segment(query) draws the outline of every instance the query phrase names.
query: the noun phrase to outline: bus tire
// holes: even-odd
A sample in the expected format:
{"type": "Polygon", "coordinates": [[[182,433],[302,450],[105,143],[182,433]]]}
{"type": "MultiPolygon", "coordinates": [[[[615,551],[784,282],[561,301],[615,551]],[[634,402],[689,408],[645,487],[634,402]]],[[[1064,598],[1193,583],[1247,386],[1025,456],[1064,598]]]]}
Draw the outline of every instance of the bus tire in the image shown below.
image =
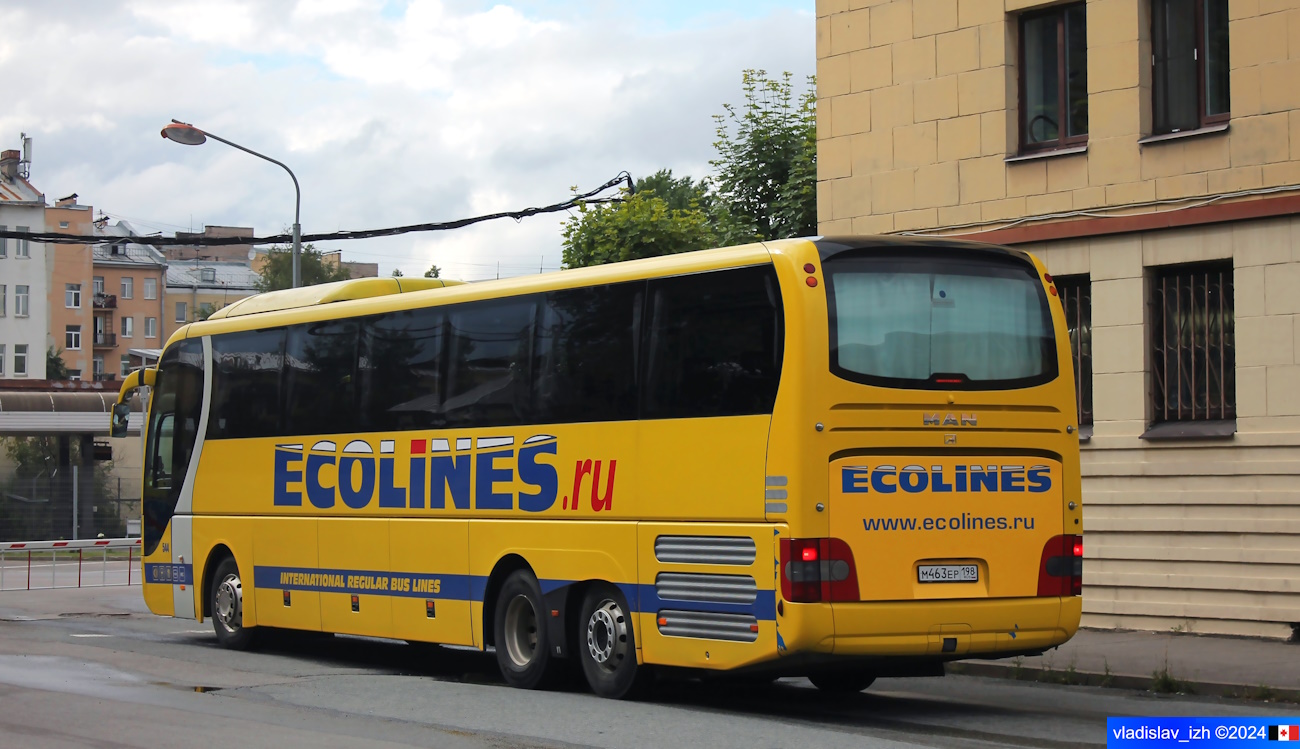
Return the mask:
{"type": "Polygon", "coordinates": [[[243,626],[243,595],[242,580],[236,560],[232,557],[227,557],[217,566],[211,591],[210,609],[215,633],[219,645],[228,649],[245,650],[252,646],[256,638],[256,628],[243,626]]]}
{"type": "Polygon", "coordinates": [[[808,677],[814,686],[821,691],[829,693],[842,694],[853,694],[866,690],[875,680],[875,675],[857,672],[833,672],[813,675],[808,677]]]}
{"type": "Polygon", "coordinates": [[[543,595],[536,577],[528,570],[521,569],[510,573],[500,587],[494,613],[494,637],[496,658],[505,682],[511,686],[526,689],[544,688],[551,682],[554,670],[544,613],[543,595]]]}
{"type": "Polygon", "coordinates": [[[635,632],[629,608],[623,594],[613,585],[598,583],[589,587],[583,599],[578,625],[577,652],[585,678],[593,693],[600,697],[622,699],[638,696],[647,688],[650,677],[649,669],[637,663],[635,632]]]}

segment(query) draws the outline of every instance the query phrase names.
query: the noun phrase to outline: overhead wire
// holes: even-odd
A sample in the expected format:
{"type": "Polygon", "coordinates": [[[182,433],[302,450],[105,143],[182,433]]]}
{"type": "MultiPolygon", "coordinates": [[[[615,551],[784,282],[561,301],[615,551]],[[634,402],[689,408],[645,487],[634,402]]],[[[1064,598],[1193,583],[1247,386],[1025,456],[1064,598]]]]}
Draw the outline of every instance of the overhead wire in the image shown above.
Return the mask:
{"type": "MultiPolygon", "coordinates": [[[[434,222],[376,229],[350,230],[302,235],[300,242],[316,242],[384,237],[420,232],[445,231],[503,218],[512,218],[518,221],[536,215],[560,212],[586,204],[602,204],[623,202],[622,195],[600,196],[615,186],[624,185],[630,193],[634,187],[633,179],[626,170],[594,189],[576,195],[565,201],[545,206],[506,211],[443,222],[434,222]]],[[[5,229],[0,231],[0,237],[56,244],[113,244],[117,243],[160,244],[171,246],[210,246],[280,244],[289,243],[294,238],[289,233],[260,237],[123,237],[99,235],[78,235],[48,232],[21,232],[5,229]]]]}

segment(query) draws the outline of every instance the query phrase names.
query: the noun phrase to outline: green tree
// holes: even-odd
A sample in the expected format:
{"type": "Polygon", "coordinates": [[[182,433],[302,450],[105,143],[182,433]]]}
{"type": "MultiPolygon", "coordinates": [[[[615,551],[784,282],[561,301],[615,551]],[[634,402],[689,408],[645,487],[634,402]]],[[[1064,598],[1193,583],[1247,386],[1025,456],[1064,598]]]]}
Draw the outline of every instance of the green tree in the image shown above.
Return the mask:
{"type": "Polygon", "coordinates": [[[400,269],[401,268],[394,268],[391,275],[395,278],[400,278],[404,275],[400,269]]]}
{"type": "Polygon", "coordinates": [[[441,270],[436,264],[432,266],[424,273],[424,277],[427,278],[439,279],[441,275],[441,270]]]}
{"type": "MultiPolygon", "coordinates": [[[[284,246],[273,246],[268,249],[267,261],[259,272],[258,290],[262,292],[292,288],[292,248],[284,246]]],[[[350,279],[350,274],[346,267],[326,262],[321,252],[316,250],[312,244],[301,247],[300,266],[302,285],[307,286],[350,279]]]]}
{"type": "MultiPolygon", "coordinates": [[[[565,221],[563,229],[563,261],[565,268],[581,267],[708,248],[716,245],[717,238],[708,213],[698,205],[698,199],[691,199],[684,208],[674,208],[651,188],[626,194],[622,203],[580,205],[578,214],[565,221]]],[[[671,182],[671,172],[660,172],[656,177],[663,175],[671,182]]],[[[670,199],[679,199],[682,195],[675,195],[670,191],[670,199]]]]}
{"type": "Polygon", "coordinates": [[[61,357],[62,349],[56,350],[52,347],[48,347],[47,352],[46,379],[54,381],[68,380],[69,376],[68,368],[61,357]]]}
{"type": "Polygon", "coordinates": [[[746,102],[738,108],[724,103],[724,114],[715,116],[717,140],[714,145],[719,157],[709,163],[716,169],[716,199],[727,207],[731,224],[725,227],[728,243],[741,239],[734,233],[750,231],[755,239],[775,239],[816,234],[816,149],[815,90],[811,76],[805,89],[796,99],[790,73],[785,72],[779,80],[769,78],[764,70],[745,70],[741,78],[746,102]]]}

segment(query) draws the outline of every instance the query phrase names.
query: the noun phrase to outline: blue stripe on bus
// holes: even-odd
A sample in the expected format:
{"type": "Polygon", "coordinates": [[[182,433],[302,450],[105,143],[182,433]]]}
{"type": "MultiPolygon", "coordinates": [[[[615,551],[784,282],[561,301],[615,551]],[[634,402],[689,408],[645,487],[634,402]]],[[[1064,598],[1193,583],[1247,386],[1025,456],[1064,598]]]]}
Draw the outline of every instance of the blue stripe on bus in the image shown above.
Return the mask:
{"type": "MultiPolygon", "coordinates": [[[[489,577],[480,575],[440,574],[318,568],[255,566],[254,571],[254,584],[257,588],[455,600],[484,601],[489,577]],[[429,584],[438,581],[438,592],[432,592],[429,584]]],[[[775,620],[775,590],[759,590],[754,604],[746,604],[687,601],[659,598],[654,584],[617,583],[633,612],[656,612],[664,609],[752,615],[761,620],[775,620]]],[[[545,595],[579,581],[552,579],[541,579],[539,585],[545,595]]]]}
{"type": "Polygon", "coordinates": [[[146,583],[181,585],[193,585],[193,564],[184,563],[145,563],[144,568],[144,578],[146,583]]]}
{"type": "Polygon", "coordinates": [[[456,600],[469,600],[470,582],[468,575],[419,573],[292,567],[276,567],[254,566],[254,585],[259,588],[289,590],[456,600]]]}

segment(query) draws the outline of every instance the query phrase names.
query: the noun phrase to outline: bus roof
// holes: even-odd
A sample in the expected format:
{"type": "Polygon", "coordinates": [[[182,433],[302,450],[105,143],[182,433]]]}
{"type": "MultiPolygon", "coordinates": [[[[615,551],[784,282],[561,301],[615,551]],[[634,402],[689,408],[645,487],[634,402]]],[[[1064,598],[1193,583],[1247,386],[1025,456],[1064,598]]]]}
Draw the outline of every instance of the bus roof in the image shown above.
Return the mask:
{"type": "MultiPolygon", "coordinates": [[[[266,293],[243,299],[215,313],[205,321],[189,324],[186,337],[382,313],[396,310],[586,286],[597,285],[769,263],[772,259],[768,248],[762,242],[734,247],[705,250],[484,282],[466,283],[428,279],[359,279],[266,293]],[[424,288],[413,288],[412,283],[427,283],[424,288]]],[[[794,244],[805,240],[782,240],[768,245],[794,244]]]]}

